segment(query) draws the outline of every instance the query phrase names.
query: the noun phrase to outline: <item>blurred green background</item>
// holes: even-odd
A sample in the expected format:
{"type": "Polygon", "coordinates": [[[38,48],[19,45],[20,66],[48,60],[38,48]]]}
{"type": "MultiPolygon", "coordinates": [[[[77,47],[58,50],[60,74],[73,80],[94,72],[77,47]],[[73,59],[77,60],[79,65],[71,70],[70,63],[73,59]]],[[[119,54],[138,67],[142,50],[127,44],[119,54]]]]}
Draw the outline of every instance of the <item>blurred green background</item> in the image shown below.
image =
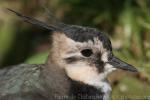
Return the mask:
{"type": "Polygon", "coordinates": [[[136,100],[134,99],[142,100],[150,100],[150,0],[1,0],[0,3],[0,68],[4,67],[17,64],[24,63],[35,64],[44,63],[44,62],[48,55],[48,51],[50,50],[50,39],[49,37],[50,33],[46,30],[33,26],[22,21],[12,13],[8,12],[5,8],[10,8],[29,16],[32,16],[38,19],[49,23],[53,20],[48,17],[44,8],[50,9],[58,19],[68,24],[74,24],[95,27],[104,32],[110,37],[114,49],[113,51],[115,55],[124,60],[137,67],[140,72],[135,74],[123,71],[117,71],[109,76],[109,80],[111,83],[113,89],[112,94],[112,100],[136,100]]]}

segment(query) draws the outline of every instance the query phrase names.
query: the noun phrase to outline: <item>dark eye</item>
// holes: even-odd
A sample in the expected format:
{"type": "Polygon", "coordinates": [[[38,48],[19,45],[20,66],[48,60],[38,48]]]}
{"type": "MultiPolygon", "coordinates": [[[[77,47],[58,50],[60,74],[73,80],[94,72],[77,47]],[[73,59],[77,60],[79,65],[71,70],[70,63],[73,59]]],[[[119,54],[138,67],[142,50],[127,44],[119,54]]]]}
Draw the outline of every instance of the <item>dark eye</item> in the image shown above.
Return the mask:
{"type": "Polygon", "coordinates": [[[92,49],[85,49],[81,51],[81,54],[86,57],[90,57],[93,53],[92,49]]]}

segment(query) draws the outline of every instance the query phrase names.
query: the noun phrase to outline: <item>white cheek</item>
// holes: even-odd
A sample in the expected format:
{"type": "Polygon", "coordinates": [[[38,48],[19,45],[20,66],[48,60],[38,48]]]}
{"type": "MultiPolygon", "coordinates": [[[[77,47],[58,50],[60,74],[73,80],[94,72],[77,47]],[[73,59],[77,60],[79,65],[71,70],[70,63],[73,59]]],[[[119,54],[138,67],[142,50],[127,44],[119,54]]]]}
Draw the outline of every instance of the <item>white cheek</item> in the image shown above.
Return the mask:
{"type": "Polygon", "coordinates": [[[110,64],[106,64],[104,67],[104,71],[106,75],[107,75],[113,71],[117,69],[115,68],[111,65],[110,64]]]}
{"type": "Polygon", "coordinates": [[[91,80],[95,78],[94,77],[98,76],[97,69],[95,67],[89,66],[83,63],[78,63],[76,64],[71,64],[71,65],[66,67],[65,69],[68,75],[71,79],[85,83],[87,83],[91,80]]]}
{"type": "Polygon", "coordinates": [[[104,71],[100,73],[98,77],[99,77],[99,80],[104,81],[106,79],[107,79],[108,74],[109,74],[113,71],[117,69],[115,68],[111,65],[110,64],[106,64],[104,67],[104,71]]]}
{"type": "MultiPolygon", "coordinates": [[[[102,73],[106,76],[105,77],[110,73],[115,70],[117,69],[115,68],[111,65],[107,63],[106,65],[105,63],[104,69],[104,73],[102,73]]],[[[104,52],[101,58],[103,60],[101,61],[108,62],[108,52],[104,52]]]]}
{"type": "Polygon", "coordinates": [[[108,60],[108,53],[106,52],[104,52],[101,57],[101,60],[105,62],[109,61],[108,60]]]}

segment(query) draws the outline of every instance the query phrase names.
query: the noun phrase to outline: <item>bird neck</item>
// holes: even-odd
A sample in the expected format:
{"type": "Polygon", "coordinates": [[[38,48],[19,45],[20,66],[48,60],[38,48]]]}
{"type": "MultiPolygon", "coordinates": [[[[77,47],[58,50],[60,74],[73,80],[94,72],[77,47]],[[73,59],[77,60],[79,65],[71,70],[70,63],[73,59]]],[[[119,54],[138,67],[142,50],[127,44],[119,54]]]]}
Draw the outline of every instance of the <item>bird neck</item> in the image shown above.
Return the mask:
{"type": "Polygon", "coordinates": [[[48,77],[48,76],[52,76],[48,78],[50,78],[51,79],[46,79],[49,80],[53,81],[54,83],[58,83],[56,89],[57,87],[58,89],[59,85],[62,90],[62,83],[64,87],[63,91],[65,90],[64,94],[61,94],[65,96],[67,95],[72,100],[109,100],[109,94],[111,90],[111,88],[107,81],[108,80],[104,80],[101,82],[100,80],[99,84],[97,84],[93,83],[93,85],[91,84],[92,85],[87,84],[77,81],[73,80],[66,75],[65,70],[61,69],[63,68],[57,67],[60,65],[57,65],[55,61],[54,62],[52,58],[51,60],[51,55],[49,55],[49,57],[46,63],[46,64],[49,69],[49,72],[47,68],[46,71],[43,73],[48,77]],[[52,79],[58,79],[56,80],[51,80],[52,79]],[[51,75],[47,75],[49,74],[51,73],[51,75]],[[53,75],[54,78],[52,78],[53,75]],[[65,82],[65,83],[64,85],[63,83],[65,82]],[[56,78],[55,76],[56,74],[56,78]],[[59,75],[59,79],[58,77],[59,75]],[[45,73],[46,72],[48,73],[45,73]]]}
{"type": "Polygon", "coordinates": [[[68,78],[65,77],[67,77],[63,69],[61,69],[52,63],[53,64],[49,65],[45,64],[44,68],[42,69],[40,77],[42,81],[40,81],[44,89],[45,92],[46,90],[45,94],[49,99],[50,100],[57,100],[62,97],[67,95],[70,88],[70,81],[69,83],[68,78]]]}

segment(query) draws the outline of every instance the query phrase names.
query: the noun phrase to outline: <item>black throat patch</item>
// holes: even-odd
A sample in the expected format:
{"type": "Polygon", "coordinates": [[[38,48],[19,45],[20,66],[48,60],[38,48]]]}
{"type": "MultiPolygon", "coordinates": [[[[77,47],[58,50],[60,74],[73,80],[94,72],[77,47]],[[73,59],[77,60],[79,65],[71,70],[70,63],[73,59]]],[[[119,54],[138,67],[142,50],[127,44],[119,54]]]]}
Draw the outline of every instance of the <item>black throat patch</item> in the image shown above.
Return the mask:
{"type": "Polygon", "coordinates": [[[69,93],[71,94],[69,94],[71,98],[71,100],[103,100],[103,97],[104,93],[100,92],[102,91],[94,87],[80,82],[76,81],[70,79],[71,85],[70,92],[69,93]]]}

